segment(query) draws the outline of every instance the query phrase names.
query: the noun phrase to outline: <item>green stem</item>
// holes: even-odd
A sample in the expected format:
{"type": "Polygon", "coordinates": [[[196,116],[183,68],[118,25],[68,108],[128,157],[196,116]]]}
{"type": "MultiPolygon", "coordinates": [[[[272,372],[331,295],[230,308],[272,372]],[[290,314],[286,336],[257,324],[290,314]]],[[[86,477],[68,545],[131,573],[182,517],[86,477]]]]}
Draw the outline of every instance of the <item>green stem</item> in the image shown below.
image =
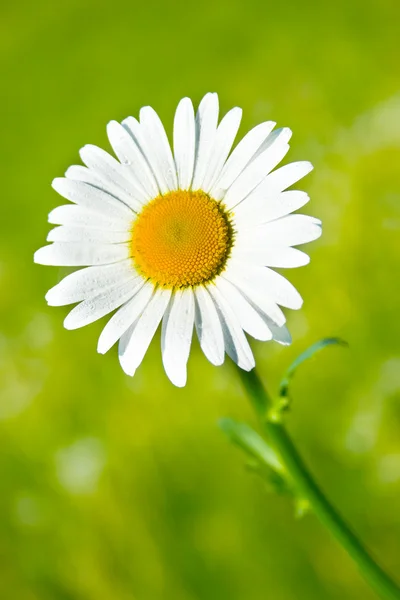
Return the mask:
{"type": "Polygon", "coordinates": [[[365,579],[381,598],[388,600],[400,600],[400,589],[371,556],[367,550],[326,497],[313,478],[302,460],[282,423],[278,421],[271,421],[266,419],[269,410],[273,412],[273,404],[255,371],[247,372],[239,369],[242,381],[249,395],[255,411],[262,420],[264,430],[290,476],[300,494],[306,499],[321,522],[326,526],[357,564],[365,579]]]}

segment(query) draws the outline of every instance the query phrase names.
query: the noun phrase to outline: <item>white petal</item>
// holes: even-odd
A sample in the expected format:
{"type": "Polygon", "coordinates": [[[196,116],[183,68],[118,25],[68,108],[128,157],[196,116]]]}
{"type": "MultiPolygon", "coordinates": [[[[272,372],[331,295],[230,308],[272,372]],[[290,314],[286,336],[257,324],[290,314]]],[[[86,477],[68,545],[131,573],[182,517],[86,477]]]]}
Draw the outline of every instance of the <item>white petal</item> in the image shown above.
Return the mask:
{"type": "Polygon", "coordinates": [[[183,98],[178,105],[175,115],[173,135],[174,139],[174,155],[177,172],[179,188],[185,190],[190,188],[193,176],[195,153],[195,121],[193,105],[189,98],[183,98]]]}
{"type": "Polygon", "coordinates": [[[142,205],[142,194],[136,187],[126,167],[118,162],[118,161],[105,151],[93,145],[86,145],[80,151],[80,155],[82,160],[96,175],[111,192],[110,193],[136,212],[140,212],[142,205]]]}
{"type": "Polygon", "coordinates": [[[239,128],[242,116],[242,109],[238,108],[234,108],[225,115],[218,127],[213,145],[210,150],[210,154],[206,168],[205,176],[202,185],[202,189],[207,192],[209,191],[215,181],[219,176],[231,149],[239,128]]]}
{"type": "Polygon", "coordinates": [[[282,218],[256,227],[237,232],[237,245],[239,246],[244,243],[253,247],[263,246],[267,244],[270,246],[295,246],[310,242],[320,237],[322,231],[320,220],[309,216],[298,214],[294,214],[282,218]]]}
{"type": "MultiPolygon", "coordinates": [[[[281,275],[274,271],[266,267],[248,264],[244,262],[240,264],[237,260],[231,258],[230,265],[235,264],[236,268],[241,268],[242,272],[241,277],[245,283],[245,275],[255,281],[259,287],[275,303],[289,308],[296,309],[300,308],[302,304],[302,299],[300,295],[291,283],[281,275]]],[[[285,323],[276,321],[272,315],[267,312],[267,315],[275,321],[279,325],[285,323]]],[[[239,284],[236,286],[241,289],[239,284]]],[[[229,275],[225,276],[229,279],[229,275]]],[[[243,290],[245,294],[247,292],[243,290]]]]}
{"type": "Polygon", "coordinates": [[[121,337],[128,329],[140,316],[147,305],[153,293],[154,289],[153,285],[143,281],[143,286],[139,289],[132,299],[126,303],[113,315],[104,328],[99,338],[97,350],[102,354],[106,353],[121,337]]]}
{"type": "Polygon", "coordinates": [[[279,138],[283,137],[286,141],[288,143],[292,136],[292,131],[286,127],[282,127],[284,128],[279,128],[275,130],[266,138],[252,158],[251,163],[255,159],[268,148],[279,138]]]}
{"type": "Polygon", "coordinates": [[[296,310],[302,307],[303,301],[300,295],[293,285],[284,277],[270,268],[264,267],[256,267],[253,268],[258,271],[260,280],[266,288],[271,290],[270,294],[276,303],[282,306],[296,310]]]}
{"type": "Polygon", "coordinates": [[[242,201],[258,186],[284,157],[289,149],[287,138],[286,130],[282,130],[280,135],[274,139],[274,142],[269,146],[255,159],[247,166],[228,190],[224,198],[224,202],[228,208],[233,208],[242,201]]]}
{"type": "Polygon", "coordinates": [[[206,170],[217,129],[219,108],[218,95],[214,93],[207,93],[201,101],[196,116],[196,153],[194,175],[191,189],[196,190],[202,188],[203,181],[206,174],[206,170]]]}
{"type": "Polygon", "coordinates": [[[236,364],[243,369],[248,371],[255,367],[255,362],[251,349],[238,319],[225,298],[215,285],[209,285],[207,289],[211,295],[215,303],[222,324],[224,335],[225,348],[227,353],[236,364]]]}
{"type": "Polygon", "coordinates": [[[271,120],[260,124],[247,133],[235,148],[225,164],[220,176],[217,178],[210,191],[211,196],[218,199],[222,197],[225,192],[232,184],[250,161],[266,138],[270,133],[275,125],[271,120]]]}
{"type": "Polygon", "coordinates": [[[107,126],[107,134],[114,151],[120,161],[130,173],[135,183],[137,190],[137,197],[144,203],[150,199],[159,196],[159,189],[154,176],[140,148],[135,140],[126,129],[121,124],[116,121],[111,121],[107,126]]]}
{"type": "Polygon", "coordinates": [[[266,195],[271,195],[284,190],[294,184],[308,174],[313,169],[313,165],[307,161],[300,161],[291,163],[279,168],[269,175],[261,184],[257,191],[266,195]]]}
{"type": "Polygon", "coordinates": [[[70,330],[82,327],[92,323],[113,311],[132,298],[138,288],[142,287],[143,283],[143,279],[139,276],[132,276],[130,280],[107,290],[90,299],[84,301],[71,310],[64,321],[64,327],[70,330]]]}
{"type": "Polygon", "coordinates": [[[131,209],[117,199],[102,190],[84,182],[60,177],[53,179],[52,186],[60,195],[74,203],[85,208],[108,216],[113,217],[130,219],[132,215],[131,209]]]}
{"type": "Polygon", "coordinates": [[[108,191],[107,188],[99,177],[97,177],[95,173],[86,167],[81,165],[71,165],[65,173],[65,177],[72,180],[81,181],[89,184],[95,187],[108,191]]]}
{"type": "Polygon", "coordinates": [[[275,301],[268,286],[263,278],[260,279],[260,267],[254,266],[248,263],[242,263],[231,258],[226,269],[223,273],[224,278],[234,284],[250,302],[279,326],[283,325],[286,321],[285,316],[275,301]]]}
{"type": "Polygon", "coordinates": [[[50,306],[61,306],[76,303],[93,297],[115,285],[130,280],[135,272],[133,268],[131,259],[108,265],[88,267],[77,271],[68,275],[46,293],[46,300],[50,306]]]}
{"type": "Polygon", "coordinates": [[[176,190],[178,186],[175,163],[173,159],[171,148],[164,128],[158,115],[150,106],[140,109],[140,125],[147,145],[146,150],[147,158],[152,165],[156,175],[161,192],[165,193],[171,190],[176,190]]]}
{"type": "Polygon", "coordinates": [[[171,294],[171,290],[159,288],[158,287],[141,315],[129,329],[122,336],[119,343],[119,355],[120,363],[124,371],[129,375],[133,376],[136,370],[142,361],[167,307],[171,294]]]}
{"type": "Polygon", "coordinates": [[[66,243],[56,243],[40,248],[34,255],[34,262],[45,265],[62,266],[87,266],[114,263],[129,258],[130,252],[129,244],[115,244],[111,245],[107,244],[64,242],[66,243]]]}
{"type": "Polygon", "coordinates": [[[197,335],[199,340],[202,351],[210,362],[217,366],[221,365],[224,361],[224,338],[221,323],[214,303],[206,288],[202,286],[197,286],[194,291],[196,302],[195,323],[197,335]]]}
{"type": "Polygon", "coordinates": [[[48,221],[53,224],[76,226],[83,226],[98,229],[125,232],[131,230],[134,217],[133,212],[131,219],[112,217],[75,205],[68,204],[56,207],[49,214],[48,221]]]}
{"type": "Polygon", "coordinates": [[[309,256],[303,252],[294,248],[289,247],[269,246],[267,241],[264,246],[255,247],[254,245],[248,246],[237,243],[232,253],[232,258],[239,260],[243,262],[248,262],[255,265],[266,266],[278,268],[294,268],[306,265],[310,262],[309,256]]]}
{"type": "Polygon", "coordinates": [[[305,192],[294,190],[282,192],[272,196],[265,195],[258,193],[256,189],[242,202],[236,206],[233,212],[235,221],[237,228],[242,228],[254,226],[275,220],[289,214],[305,205],[309,200],[309,196],[305,192]]]}
{"type": "Polygon", "coordinates": [[[156,161],[152,157],[151,147],[150,146],[149,141],[144,134],[143,128],[137,119],[131,116],[123,120],[121,124],[132,138],[137,146],[140,150],[145,161],[152,175],[156,182],[159,192],[163,191],[156,176],[157,168],[156,161]]]}
{"type": "Polygon", "coordinates": [[[184,290],[178,290],[174,292],[171,298],[170,303],[164,315],[162,326],[162,336],[161,340],[163,364],[167,375],[173,384],[178,387],[182,387],[186,384],[187,378],[187,371],[186,367],[190,351],[193,330],[194,318],[194,296],[191,287],[184,290]]]}
{"type": "Polygon", "coordinates": [[[266,323],[264,318],[259,314],[234,285],[222,277],[219,277],[216,282],[216,286],[227,301],[236,315],[243,330],[256,339],[265,341],[273,339],[271,331],[266,323]]]}
{"type": "Polygon", "coordinates": [[[292,338],[290,333],[285,325],[278,327],[275,323],[267,321],[268,325],[270,328],[273,335],[273,339],[278,343],[284,345],[290,345],[292,341],[292,338]]]}
{"type": "Polygon", "coordinates": [[[128,242],[131,238],[131,232],[118,232],[92,228],[88,227],[81,227],[61,226],[55,228],[50,231],[47,237],[47,241],[52,242],[94,242],[107,243],[111,244],[128,242]]]}

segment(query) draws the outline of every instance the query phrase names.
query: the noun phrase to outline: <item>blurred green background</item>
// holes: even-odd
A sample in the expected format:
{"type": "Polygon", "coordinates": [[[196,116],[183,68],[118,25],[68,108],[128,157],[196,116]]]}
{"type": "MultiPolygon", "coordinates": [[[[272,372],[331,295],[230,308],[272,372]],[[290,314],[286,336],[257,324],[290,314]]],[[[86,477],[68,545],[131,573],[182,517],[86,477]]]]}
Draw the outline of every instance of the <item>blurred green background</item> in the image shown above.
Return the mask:
{"type": "Polygon", "coordinates": [[[0,595],[6,600],[349,600],[374,598],[348,557],[312,515],[296,522],[290,501],[268,494],[262,483],[244,470],[244,458],[220,433],[215,423],[224,414],[253,422],[253,417],[232,365],[210,366],[195,343],[189,364],[189,383],[184,390],[175,389],[163,373],[158,339],[133,380],[119,368],[115,349],[104,357],[96,354],[97,338],[104,322],[71,333],[61,325],[68,308],[47,308],[43,294],[63,276],[64,270],[33,265],[32,252],[46,242],[48,211],[61,202],[49,182],[79,160],[77,150],[87,142],[108,148],[104,126],[110,120],[137,114],[142,105],[152,104],[170,130],[178,99],[188,94],[197,103],[206,91],[219,91],[222,113],[237,104],[245,109],[241,135],[260,121],[271,119],[294,130],[289,160],[310,159],[316,170],[302,183],[313,199],[306,211],[323,219],[324,236],[310,247],[311,265],[288,273],[304,297],[304,309],[287,317],[294,341],[290,348],[253,342],[260,373],[273,391],[285,366],[309,344],[326,335],[338,335],[350,341],[349,351],[331,348],[306,365],[295,378],[289,428],[319,481],[386,567],[400,578],[400,285],[400,97],[398,29],[400,6],[397,0],[269,3],[259,0],[188,3],[77,1],[53,3],[21,1],[2,5],[0,27],[2,98],[1,102],[2,192],[0,255],[0,595]]]}

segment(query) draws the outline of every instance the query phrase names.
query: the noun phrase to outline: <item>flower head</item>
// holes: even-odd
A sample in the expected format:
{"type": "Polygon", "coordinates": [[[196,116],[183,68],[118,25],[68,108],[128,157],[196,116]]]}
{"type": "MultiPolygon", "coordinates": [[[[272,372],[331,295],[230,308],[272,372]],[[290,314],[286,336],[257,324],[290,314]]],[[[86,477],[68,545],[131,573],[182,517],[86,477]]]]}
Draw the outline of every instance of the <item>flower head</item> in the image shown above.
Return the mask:
{"type": "Polygon", "coordinates": [[[255,363],[245,332],[257,339],[289,344],[290,340],[281,306],[298,310],[303,302],[295,288],[272,268],[298,267],[310,262],[306,254],[293,247],[317,239],[321,232],[319,219],[291,213],[306,204],[309,195],[301,191],[285,191],[313,169],[309,162],[292,163],[273,171],[288,151],[291,131],[286,128],[273,130],[275,122],[264,122],[252,129],[231,151],[240,123],[242,111],[237,107],[229,111],[218,124],[218,96],[210,93],[203,98],[195,115],[191,99],[181,99],[175,114],[172,151],[162,123],[152,107],[141,108],[139,121],[132,117],[108,124],[108,136],[117,159],[98,147],[87,145],[79,152],[85,166],[70,166],[64,177],[53,180],[53,188],[72,203],[57,207],[49,214],[49,222],[58,225],[47,235],[50,244],[35,252],[35,262],[48,265],[86,267],[67,276],[46,294],[48,305],[57,306],[78,303],[63,322],[67,329],[75,329],[91,323],[116,310],[99,337],[98,352],[105,353],[119,340],[119,361],[126,374],[133,375],[141,363],[158,326],[162,320],[162,358],[167,375],[175,385],[182,386],[186,384],[186,369],[194,326],[205,356],[215,365],[222,364],[226,352],[242,369],[251,370],[255,363]]]}

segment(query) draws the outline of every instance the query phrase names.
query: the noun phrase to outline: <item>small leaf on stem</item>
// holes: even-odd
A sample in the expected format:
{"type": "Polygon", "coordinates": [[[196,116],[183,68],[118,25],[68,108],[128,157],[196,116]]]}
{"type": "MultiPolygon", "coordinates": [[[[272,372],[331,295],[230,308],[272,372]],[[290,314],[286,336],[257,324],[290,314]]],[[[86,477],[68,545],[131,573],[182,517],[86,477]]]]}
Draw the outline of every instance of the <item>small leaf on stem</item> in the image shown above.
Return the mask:
{"type": "Polygon", "coordinates": [[[273,448],[256,432],[252,428],[246,424],[237,422],[230,418],[224,418],[219,421],[219,425],[222,431],[227,435],[231,442],[237,445],[249,455],[266,465],[278,473],[284,473],[284,469],[280,460],[273,448]]]}
{"type": "MultiPolygon", "coordinates": [[[[279,391],[279,398],[287,398],[289,395],[289,385],[298,367],[317,353],[330,345],[338,345],[344,347],[348,347],[348,343],[340,338],[326,338],[319,341],[314,344],[297,357],[287,370],[280,384],[279,391]]],[[[287,400],[284,404],[286,409],[289,403],[287,400]]]]}

